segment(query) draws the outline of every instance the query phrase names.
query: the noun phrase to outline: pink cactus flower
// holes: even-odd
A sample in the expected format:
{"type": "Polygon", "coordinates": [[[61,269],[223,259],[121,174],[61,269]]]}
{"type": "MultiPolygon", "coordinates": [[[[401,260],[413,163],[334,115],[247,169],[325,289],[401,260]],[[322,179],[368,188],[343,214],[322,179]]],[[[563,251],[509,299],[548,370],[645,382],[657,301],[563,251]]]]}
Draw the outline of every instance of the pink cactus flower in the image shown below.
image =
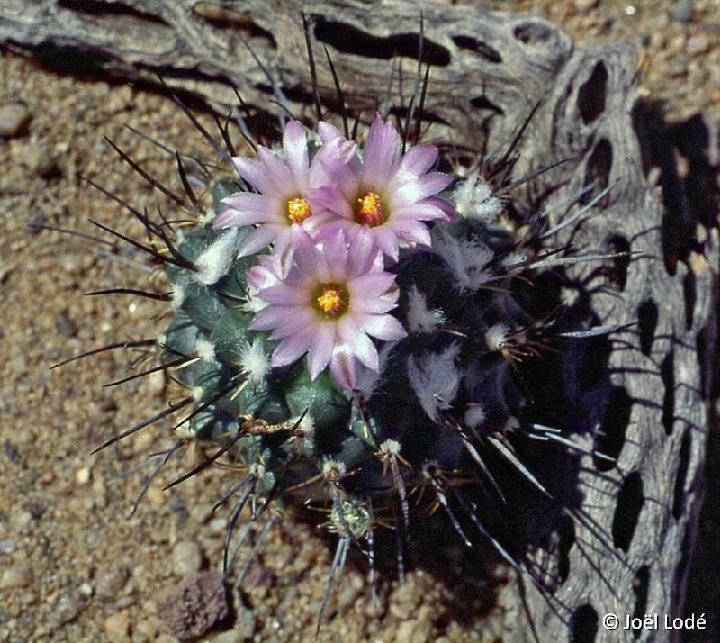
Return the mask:
{"type": "MultiPolygon", "coordinates": [[[[389,121],[385,123],[378,114],[371,126],[364,148],[363,158],[353,154],[346,162],[330,165],[326,160],[319,159],[333,179],[329,184],[309,190],[308,196],[319,206],[336,214],[340,219],[327,224],[330,228],[345,227],[352,237],[360,228],[369,230],[375,243],[387,255],[397,260],[401,243],[430,245],[430,234],[426,222],[436,220],[453,221],[455,216],[451,206],[436,195],[450,184],[452,179],[449,175],[438,172],[429,172],[437,157],[437,147],[430,145],[416,145],[402,155],[400,136],[389,121]]],[[[340,133],[325,127],[328,140],[337,140],[329,137],[340,133]]]]}
{"type": "Polygon", "coordinates": [[[282,254],[287,249],[293,228],[300,228],[312,231],[333,216],[326,209],[312,202],[308,196],[309,189],[328,184],[328,174],[352,152],[353,146],[338,138],[330,138],[310,163],[305,129],[299,121],[291,121],[286,125],[283,137],[283,158],[265,147],[259,147],[257,160],[240,157],[232,159],[241,176],[260,193],[241,192],[225,198],[223,202],[230,206],[213,220],[213,229],[258,225],[239,250],[239,256],[248,256],[273,243],[277,252],[282,254]]]}
{"type": "MultiPolygon", "coordinates": [[[[277,275],[277,284],[257,289],[257,296],[267,304],[255,317],[249,328],[259,331],[272,331],[270,338],[280,341],[271,358],[271,366],[278,367],[290,364],[307,353],[311,378],[315,379],[328,365],[336,382],[347,390],[357,386],[356,360],[376,372],[379,368],[378,353],[371,337],[383,340],[396,340],[407,335],[401,324],[388,312],[396,307],[399,294],[394,275],[384,272],[382,252],[374,246],[370,232],[365,229],[349,239],[342,228],[314,240],[302,229],[292,229],[293,263],[284,274],[277,275]]],[[[262,279],[267,284],[267,274],[262,279]]]]}

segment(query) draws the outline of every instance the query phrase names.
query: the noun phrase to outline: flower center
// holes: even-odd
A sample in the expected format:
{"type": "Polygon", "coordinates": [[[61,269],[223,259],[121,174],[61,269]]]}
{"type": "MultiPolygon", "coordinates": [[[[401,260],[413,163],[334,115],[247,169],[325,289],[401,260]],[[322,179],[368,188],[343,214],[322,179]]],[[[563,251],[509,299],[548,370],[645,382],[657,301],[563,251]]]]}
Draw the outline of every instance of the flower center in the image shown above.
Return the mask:
{"type": "Polygon", "coordinates": [[[309,217],[311,216],[312,212],[309,204],[303,197],[296,197],[287,201],[287,217],[291,223],[301,223],[309,217]]]}
{"type": "Polygon", "coordinates": [[[335,284],[323,284],[316,289],[313,298],[316,309],[327,319],[331,319],[339,316],[345,313],[348,307],[349,301],[348,289],[344,286],[335,284]]]}
{"type": "Polygon", "coordinates": [[[357,199],[357,205],[355,211],[355,222],[373,227],[386,223],[387,218],[384,209],[382,199],[378,194],[372,192],[368,192],[357,199]]]}

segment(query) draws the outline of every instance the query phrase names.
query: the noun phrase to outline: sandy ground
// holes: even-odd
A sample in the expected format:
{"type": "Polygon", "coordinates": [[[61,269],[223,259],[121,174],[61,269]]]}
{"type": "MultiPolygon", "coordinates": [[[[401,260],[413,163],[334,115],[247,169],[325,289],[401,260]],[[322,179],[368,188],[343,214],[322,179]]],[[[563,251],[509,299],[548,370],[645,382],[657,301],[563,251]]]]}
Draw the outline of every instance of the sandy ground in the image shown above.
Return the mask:
{"type": "MultiPolygon", "coordinates": [[[[174,641],[157,612],[166,594],[194,573],[219,569],[225,525],[224,514],[209,515],[220,491],[227,486],[227,470],[214,469],[167,492],[154,482],[135,516],[127,518],[148,468],[132,472],[150,454],[174,443],[167,424],[152,428],[95,457],[88,454],[99,442],[164,407],[168,395],[163,379],[137,380],[111,390],[100,385],[124,375],[129,355],[118,350],[50,371],[49,366],[61,358],[112,342],[157,336],[163,304],[129,297],[85,297],[85,291],[127,284],[142,288],[159,278],[130,255],[110,246],[37,227],[43,224],[98,236],[88,217],[138,236],[141,232],[123,211],[81,180],[90,177],[141,207],[157,203],[154,193],[112,157],[102,135],[111,136],[170,183],[177,180],[165,154],[122,128],[126,123],[173,145],[182,140],[184,150],[207,156],[210,151],[170,100],[124,86],[52,73],[8,54],[0,59],[0,105],[22,100],[31,118],[24,133],[10,140],[0,139],[0,291],[3,305],[0,332],[0,596],[0,641],[174,641]]],[[[666,111],[671,120],[720,104],[720,2],[697,1],[688,20],[683,2],[491,2],[494,7],[533,10],[564,26],[579,41],[607,41],[630,36],[641,37],[646,52],[643,85],[651,96],[667,100],[666,111]]],[[[425,568],[411,572],[403,585],[387,583],[374,607],[362,569],[352,566],[331,602],[318,640],[436,641],[499,640],[514,617],[489,603],[484,592],[469,593],[460,564],[451,567],[443,582],[425,568]]],[[[226,629],[208,641],[282,641],[311,639],[332,553],[314,527],[288,519],[270,530],[243,583],[243,594],[233,596],[235,613],[226,629]]],[[[163,482],[184,471],[194,460],[190,452],[169,465],[163,482]]]]}

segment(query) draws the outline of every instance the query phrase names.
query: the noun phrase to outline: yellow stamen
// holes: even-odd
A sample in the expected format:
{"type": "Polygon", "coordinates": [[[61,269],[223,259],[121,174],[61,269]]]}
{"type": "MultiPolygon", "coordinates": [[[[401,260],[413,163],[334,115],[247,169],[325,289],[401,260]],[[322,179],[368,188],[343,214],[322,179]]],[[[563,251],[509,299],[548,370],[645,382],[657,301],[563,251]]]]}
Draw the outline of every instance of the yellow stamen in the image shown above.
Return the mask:
{"type": "Polygon", "coordinates": [[[333,315],[338,312],[342,305],[342,300],[340,294],[337,290],[331,289],[333,290],[324,290],[317,300],[319,306],[322,311],[327,314],[333,315]]]}
{"type": "Polygon", "coordinates": [[[287,214],[288,218],[291,223],[301,223],[309,217],[311,216],[312,212],[309,204],[303,197],[296,197],[287,201],[287,214]]]}
{"type": "Polygon", "coordinates": [[[333,284],[326,284],[318,287],[314,295],[315,304],[318,311],[326,318],[333,318],[343,314],[348,308],[349,299],[347,290],[344,286],[333,284]]]}
{"type": "Polygon", "coordinates": [[[381,197],[377,194],[372,192],[368,192],[357,199],[358,205],[355,212],[355,222],[373,227],[386,223],[386,218],[381,197]]]}

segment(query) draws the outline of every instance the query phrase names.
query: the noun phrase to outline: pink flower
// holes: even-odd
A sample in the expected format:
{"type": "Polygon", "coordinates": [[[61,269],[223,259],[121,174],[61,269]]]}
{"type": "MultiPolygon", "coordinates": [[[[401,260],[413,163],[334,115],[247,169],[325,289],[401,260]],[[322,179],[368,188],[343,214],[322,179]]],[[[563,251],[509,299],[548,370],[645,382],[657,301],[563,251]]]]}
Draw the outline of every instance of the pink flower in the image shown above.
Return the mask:
{"type": "Polygon", "coordinates": [[[257,297],[269,304],[256,315],[250,327],[254,331],[272,331],[271,338],[280,341],[272,356],[271,365],[277,367],[290,364],[307,352],[311,378],[315,379],[328,364],[335,381],[344,388],[352,389],[357,385],[356,360],[375,371],[379,369],[378,353],[370,337],[385,340],[399,339],[407,335],[398,320],[388,313],[396,307],[399,293],[394,281],[396,276],[382,271],[382,253],[373,245],[371,233],[365,231],[355,234],[349,243],[344,230],[338,229],[331,235],[316,241],[299,228],[292,231],[293,261],[286,273],[277,276],[277,284],[258,289],[257,297]]]}
{"type": "MultiPolygon", "coordinates": [[[[349,228],[353,235],[361,228],[368,229],[375,243],[384,253],[397,260],[400,242],[418,243],[430,246],[430,235],[425,222],[435,220],[454,221],[454,212],[451,206],[436,195],[451,183],[452,177],[440,172],[428,172],[437,158],[437,147],[430,145],[412,146],[403,156],[400,136],[389,121],[385,123],[378,114],[371,126],[365,146],[363,158],[355,155],[343,163],[337,163],[331,166],[321,159],[332,179],[330,184],[313,189],[308,193],[313,202],[341,217],[340,221],[329,223],[330,227],[341,226],[349,228]]],[[[327,137],[333,133],[327,129],[327,137]]]]}
{"type": "Polygon", "coordinates": [[[239,252],[239,256],[248,256],[274,242],[277,253],[283,253],[288,246],[293,228],[302,228],[311,232],[329,218],[335,218],[325,208],[317,206],[308,196],[308,189],[328,184],[328,171],[333,171],[336,165],[344,162],[342,156],[346,159],[353,150],[347,141],[331,138],[310,164],[305,130],[299,121],[291,121],[286,125],[283,137],[284,159],[265,147],[258,147],[258,160],[239,157],[232,159],[241,176],[260,193],[241,192],[225,198],[223,202],[230,206],[213,220],[213,229],[220,229],[258,224],[257,229],[250,233],[239,252]]]}

